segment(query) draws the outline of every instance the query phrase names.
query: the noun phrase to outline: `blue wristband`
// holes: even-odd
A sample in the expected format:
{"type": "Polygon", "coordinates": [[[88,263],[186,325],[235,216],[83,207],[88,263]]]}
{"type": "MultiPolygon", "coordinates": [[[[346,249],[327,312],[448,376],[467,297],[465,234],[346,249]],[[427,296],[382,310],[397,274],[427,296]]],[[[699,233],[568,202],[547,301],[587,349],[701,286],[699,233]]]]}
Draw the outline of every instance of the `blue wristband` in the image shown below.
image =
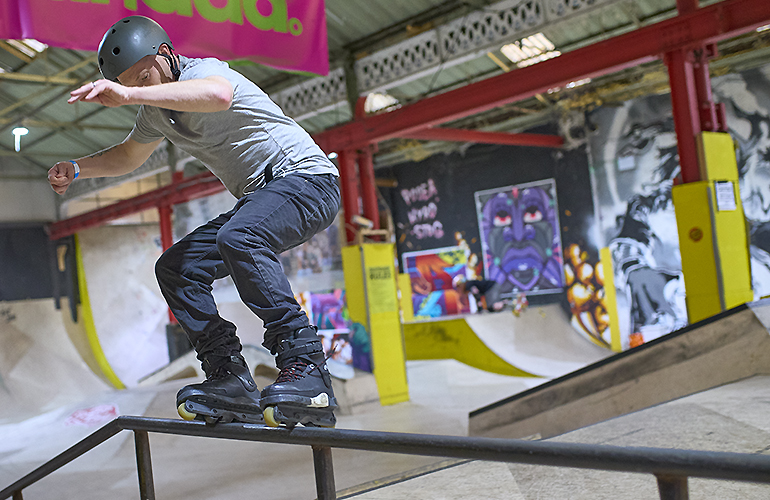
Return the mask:
{"type": "Polygon", "coordinates": [[[80,168],[77,162],[73,160],[69,160],[70,164],[71,162],[74,167],[75,173],[73,180],[77,178],[78,177],[80,172],[80,168]]]}

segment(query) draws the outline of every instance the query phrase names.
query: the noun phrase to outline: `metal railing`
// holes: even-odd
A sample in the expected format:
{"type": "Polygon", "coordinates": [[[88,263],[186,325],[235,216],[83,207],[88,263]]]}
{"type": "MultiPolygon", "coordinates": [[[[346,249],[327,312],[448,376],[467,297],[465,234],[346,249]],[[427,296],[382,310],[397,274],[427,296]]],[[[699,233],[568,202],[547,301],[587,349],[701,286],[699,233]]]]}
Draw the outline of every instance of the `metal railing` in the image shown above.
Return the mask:
{"type": "Polygon", "coordinates": [[[657,480],[661,500],[686,500],[688,496],[688,477],[766,483],[770,483],[770,456],[766,455],[636,447],[623,447],[553,442],[538,442],[510,439],[448,436],[303,427],[291,429],[245,424],[230,424],[208,425],[203,422],[128,416],[120,416],[0,492],[0,499],[22,500],[22,490],[48,475],[122,431],[134,431],[140,495],[141,500],[155,500],[148,432],[312,446],[318,500],[336,499],[331,448],[336,448],[489,461],[654,474],[657,480]]]}

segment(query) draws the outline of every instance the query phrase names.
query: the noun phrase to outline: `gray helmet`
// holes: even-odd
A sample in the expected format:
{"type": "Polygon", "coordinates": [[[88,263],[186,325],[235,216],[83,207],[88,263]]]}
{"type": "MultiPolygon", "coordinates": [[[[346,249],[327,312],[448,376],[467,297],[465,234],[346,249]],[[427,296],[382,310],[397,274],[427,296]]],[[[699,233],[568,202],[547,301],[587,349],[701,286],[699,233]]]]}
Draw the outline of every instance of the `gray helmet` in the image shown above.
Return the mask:
{"type": "Polygon", "coordinates": [[[98,53],[99,68],[105,79],[117,81],[118,76],[144,57],[148,55],[157,55],[161,45],[166,42],[172,50],[173,46],[166,32],[158,23],[151,19],[143,16],[129,16],[115,23],[105,34],[99,46],[98,53]]]}

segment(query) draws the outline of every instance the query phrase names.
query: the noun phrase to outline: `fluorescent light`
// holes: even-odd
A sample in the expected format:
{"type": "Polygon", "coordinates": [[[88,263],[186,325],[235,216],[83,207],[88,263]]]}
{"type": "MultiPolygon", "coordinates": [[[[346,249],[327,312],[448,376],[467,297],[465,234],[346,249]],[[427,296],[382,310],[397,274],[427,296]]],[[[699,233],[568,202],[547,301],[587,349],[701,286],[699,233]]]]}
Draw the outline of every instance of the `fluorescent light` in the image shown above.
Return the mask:
{"type": "Polygon", "coordinates": [[[22,40],[7,40],[7,43],[15,48],[24,54],[29,57],[34,57],[38,54],[44,51],[48,46],[36,40],[32,39],[26,39],[22,40]]]}
{"type": "Polygon", "coordinates": [[[542,33],[538,33],[504,46],[500,50],[508,59],[519,67],[524,67],[561,55],[559,51],[555,50],[555,45],[542,33]]]}
{"type": "Polygon", "coordinates": [[[758,32],[762,32],[768,30],[770,30],[770,23],[769,25],[765,25],[760,27],[755,30],[758,32]]]}
{"type": "Polygon", "coordinates": [[[398,105],[399,101],[394,97],[385,93],[370,93],[366,99],[364,107],[366,113],[372,113],[398,105]]]}
{"type": "Polygon", "coordinates": [[[571,82],[566,85],[566,88],[570,88],[569,89],[581,86],[591,82],[591,78],[586,78],[580,80],[571,82]]]}
{"type": "Polygon", "coordinates": [[[17,127],[12,130],[12,134],[14,135],[15,139],[15,152],[19,152],[21,148],[21,136],[28,134],[29,130],[24,127],[17,127]]]}

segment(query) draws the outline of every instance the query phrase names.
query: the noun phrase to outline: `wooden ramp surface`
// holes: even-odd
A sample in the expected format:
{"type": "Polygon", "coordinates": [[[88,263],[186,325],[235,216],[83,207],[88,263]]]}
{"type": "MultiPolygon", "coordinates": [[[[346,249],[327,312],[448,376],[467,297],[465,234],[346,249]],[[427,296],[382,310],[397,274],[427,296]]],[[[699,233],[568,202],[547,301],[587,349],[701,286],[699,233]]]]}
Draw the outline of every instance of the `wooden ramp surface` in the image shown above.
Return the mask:
{"type": "Polygon", "coordinates": [[[469,434],[479,436],[519,438],[535,435],[547,438],[712,388],[754,376],[770,374],[770,337],[766,324],[770,324],[770,300],[763,300],[735,308],[625,352],[607,358],[536,387],[474,411],[469,415],[469,434]]]}

